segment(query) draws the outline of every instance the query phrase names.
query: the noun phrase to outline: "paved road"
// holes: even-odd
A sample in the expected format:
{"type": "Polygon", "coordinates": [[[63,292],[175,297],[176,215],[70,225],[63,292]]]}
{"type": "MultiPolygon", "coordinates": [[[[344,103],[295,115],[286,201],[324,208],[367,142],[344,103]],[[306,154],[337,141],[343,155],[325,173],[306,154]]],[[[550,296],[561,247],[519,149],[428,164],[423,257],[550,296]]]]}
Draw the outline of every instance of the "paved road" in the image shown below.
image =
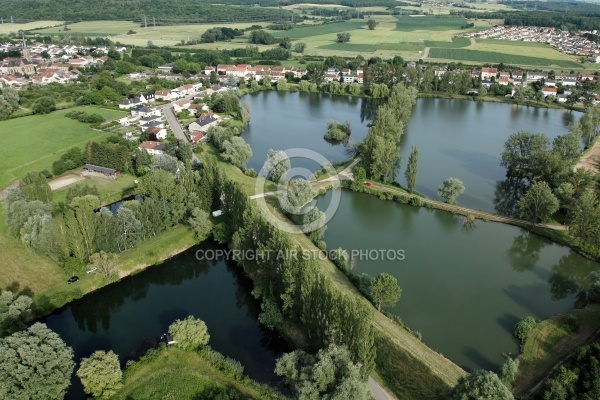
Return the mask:
{"type": "Polygon", "coordinates": [[[371,391],[372,395],[375,400],[395,400],[395,397],[392,396],[388,393],[371,377],[369,377],[368,380],[368,384],[371,391]]]}
{"type": "MultiPolygon", "coordinates": [[[[164,114],[166,118],[168,124],[175,137],[184,141],[190,143],[188,136],[186,135],[175,114],[171,103],[165,104],[162,108],[164,114]]],[[[199,163],[198,157],[193,153],[192,158],[193,161],[199,163]]]]}

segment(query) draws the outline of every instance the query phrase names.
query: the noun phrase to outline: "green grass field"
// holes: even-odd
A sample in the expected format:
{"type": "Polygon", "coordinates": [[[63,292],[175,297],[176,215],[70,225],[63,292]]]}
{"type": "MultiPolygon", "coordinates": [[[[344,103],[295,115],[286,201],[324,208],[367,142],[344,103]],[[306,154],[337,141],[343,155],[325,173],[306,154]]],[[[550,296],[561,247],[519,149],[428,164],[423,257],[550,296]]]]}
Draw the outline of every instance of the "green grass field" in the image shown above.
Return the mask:
{"type": "Polygon", "coordinates": [[[431,48],[429,52],[429,58],[436,60],[445,60],[480,63],[501,63],[515,65],[545,67],[549,68],[553,66],[568,68],[580,68],[581,64],[571,60],[545,58],[494,52],[495,51],[485,51],[457,48],[459,49],[445,48],[431,48]]]}
{"type": "MultiPolygon", "coordinates": [[[[68,149],[75,146],[83,147],[88,140],[102,138],[107,133],[92,130],[86,125],[65,117],[64,114],[70,110],[63,110],[44,115],[38,115],[12,119],[0,122],[0,139],[2,143],[0,150],[0,189],[6,188],[11,182],[25,176],[28,172],[42,170],[46,168],[51,169],[52,163],[56,160],[68,149]]],[[[101,114],[108,119],[113,119],[125,115],[122,111],[109,110],[96,107],[79,107],[78,109],[101,114]]]]}
{"type": "Polygon", "coordinates": [[[360,29],[366,30],[366,20],[350,20],[352,21],[347,21],[335,23],[330,23],[323,25],[299,27],[286,31],[275,31],[269,32],[276,38],[288,37],[293,40],[325,35],[334,35],[340,32],[351,32],[360,29]]]}
{"type": "Polygon", "coordinates": [[[183,350],[176,347],[171,346],[153,352],[145,356],[139,361],[134,363],[127,368],[124,374],[124,388],[113,398],[134,400],[157,399],[167,399],[190,400],[214,398],[232,398],[230,397],[211,397],[215,395],[214,390],[227,390],[237,393],[235,398],[254,399],[266,399],[275,397],[263,390],[257,389],[253,383],[241,383],[221,372],[211,365],[197,352],[183,350]]]}

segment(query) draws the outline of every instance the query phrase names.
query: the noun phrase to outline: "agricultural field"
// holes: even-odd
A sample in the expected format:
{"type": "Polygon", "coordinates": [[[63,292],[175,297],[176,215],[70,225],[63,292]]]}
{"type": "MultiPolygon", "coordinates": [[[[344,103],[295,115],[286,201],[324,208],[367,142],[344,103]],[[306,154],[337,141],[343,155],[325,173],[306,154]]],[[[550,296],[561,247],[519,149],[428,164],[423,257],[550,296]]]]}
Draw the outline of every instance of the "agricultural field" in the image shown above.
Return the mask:
{"type": "MultiPolygon", "coordinates": [[[[125,34],[127,30],[120,35],[112,37],[113,40],[118,41],[124,44],[142,46],[146,46],[148,41],[152,41],[154,45],[161,46],[174,46],[182,41],[195,40],[199,40],[202,34],[210,28],[226,26],[233,29],[244,29],[256,24],[262,23],[217,23],[215,24],[195,24],[164,26],[158,26],[155,28],[149,25],[148,28],[140,28],[138,24],[133,30],[137,33],[129,35],[125,34]]],[[[238,44],[230,48],[236,48],[243,47],[238,43],[243,43],[247,44],[247,36],[235,40],[238,44]]],[[[228,48],[224,45],[230,44],[224,42],[214,43],[214,45],[222,45],[218,48],[228,48]]],[[[261,24],[266,25],[266,23],[261,24]]]]}
{"type": "Polygon", "coordinates": [[[323,25],[316,28],[296,28],[289,31],[273,32],[280,37],[287,36],[294,40],[302,41],[308,45],[305,54],[327,56],[337,54],[348,56],[355,56],[357,52],[367,57],[373,56],[392,57],[397,54],[407,59],[419,59],[426,47],[435,46],[456,48],[470,45],[470,41],[466,39],[453,39],[456,35],[461,35],[471,30],[485,29],[496,21],[475,21],[476,26],[467,31],[459,28],[469,22],[465,19],[433,16],[413,17],[373,16],[379,24],[375,30],[368,30],[364,20],[342,22],[323,25]],[[337,43],[336,39],[339,32],[348,32],[352,35],[349,43],[337,43]]]}
{"type": "MultiPolygon", "coordinates": [[[[0,122],[0,139],[2,143],[0,150],[0,190],[6,187],[13,181],[24,177],[28,172],[42,170],[46,168],[50,169],[53,163],[68,149],[75,146],[83,147],[90,140],[103,138],[106,133],[90,129],[87,125],[65,117],[65,113],[74,109],[55,111],[50,114],[16,118],[0,122]]],[[[93,107],[80,107],[75,109],[83,110],[89,113],[99,113],[109,120],[123,116],[124,112],[93,107]]]]}
{"type": "Polygon", "coordinates": [[[139,30],[141,25],[128,21],[87,21],[78,23],[68,24],[69,31],[65,31],[63,25],[56,26],[49,28],[36,30],[34,33],[44,34],[61,34],[65,35],[76,34],[81,34],[85,36],[110,36],[114,35],[125,34],[130,30],[139,30]]]}
{"type": "Polygon", "coordinates": [[[38,21],[26,23],[14,23],[16,24],[7,23],[5,18],[5,23],[0,25],[0,34],[7,34],[15,32],[16,34],[19,30],[28,31],[28,30],[55,26],[64,23],[61,21],[38,21]]]}
{"type": "Polygon", "coordinates": [[[559,52],[554,58],[547,58],[514,54],[501,53],[496,51],[489,51],[475,50],[463,48],[430,48],[428,56],[433,61],[459,61],[467,63],[501,63],[515,65],[537,67],[545,67],[549,68],[553,67],[564,68],[580,68],[581,64],[575,61],[562,58],[559,52]]]}

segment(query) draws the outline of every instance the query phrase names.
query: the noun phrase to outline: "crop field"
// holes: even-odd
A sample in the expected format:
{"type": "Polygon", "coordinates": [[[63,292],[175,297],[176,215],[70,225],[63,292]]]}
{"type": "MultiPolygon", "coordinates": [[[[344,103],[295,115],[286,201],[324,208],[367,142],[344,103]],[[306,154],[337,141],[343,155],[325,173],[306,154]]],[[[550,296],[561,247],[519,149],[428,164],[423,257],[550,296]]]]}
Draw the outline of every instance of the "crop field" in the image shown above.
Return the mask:
{"type": "Polygon", "coordinates": [[[7,22],[6,23],[7,19],[8,18],[4,17],[4,24],[0,24],[0,34],[7,34],[21,30],[25,31],[38,28],[49,27],[55,26],[62,23],[62,21],[38,21],[26,23],[18,23],[12,24],[7,22]]]}
{"type": "Polygon", "coordinates": [[[437,31],[458,30],[470,21],[462,17],[431,16],[401,16],[397,18],[396,29],[400,31],[437,31]]]}
{"type": "MultiPolygon", "coordinates": [[[[0,150],[0,189],[6,188],[11,182],[25,176],[28,172],[42,170],[46,168],[51,169],[52,163],[58,159],[68,149],[75,146],[83,147],[88,140],[102,138],[107,133],[92,130],[85,124],[63,117],[68,110],[63,110],[44,115],[40,115],[17,118],[0,122],[0,139],[2,143],[0,150]]],[[[81,107],[75,109],[80,109],[90,113],[99,113],[108,119],[115,118],[125,115],[124,112],[102,109],[94,107],[81,107]]]]}
{"type": "Polygon", "coordinates": [[[471,40],[467,38],[461,37],[453,37],[450,42],[446,41],[439,41],[427,40],[423,43],[428,47],[449,48],[461,48],[466,47],[471,45],[471,40]]]}
{"type": "Polygon", "coordinates": [[[578,68],[582,65],[572,60],[549,58],[501,53],[493,51],[486,51],[466,49],[460,48],[456,49],[448,48],[431,48],[429,52],[429,58],[433,59],[481,63],[502,63],[514,65],[519,65],[545,67],[550,67],[554,66],[568,68],[578,68]]]}
{"type": "Polygon", "coordinates": [[[277,38],[284,37],[288,37],[293,40],[296,39],[303,39],[309,37],[321,36],[330,34],[335,36],[336,33],[341,32],[350,32],[356,30],[363,29],[367,30],[366,25],[367,21],[363,20],[352,20],[336,23],[331,23],[323,25],[302,27],[298,27],[287,31],[272,31],[271,34],[277,38]]]}
{"type": "MultiPolygon", "coordinates": [[[[266,23],[218,23],[214,24],[194,24],[163,26],[158,26],[155,28],[149,25],[147,29],[138,27],[133,30],[137,33],[129,35],[125,34],[127,31],[120,35],[112,38],[114,40],[126,44],[141,46],[146,46],[148,41],[152,41],[154,45],[161,46],[173,46],[182,40],[186,41],[194,39],[199,40],[202,34],[210,28],[227,26],[233,29],[244,29],[256,24],[261,24],[266,25],[266,23]]],[[[236,38],[235,42],[247,42],[247,36],[236,38]]],[[[225,48],[226,42],[214,43],[220,48],[225,48]]],[[[231,48],[235,48],[244,47],[239,44],[231,48]]],[[[208,46],[199,46],[205,48],[208,46]]]]}
{"type": "Polygon", "coordinates": [[[36,30],[35,33],[44,34],[81,34],[87,36],[107,36],[125,34],[130,30],[141,30],[140,25],[130,21],[88,21],[84,22],[68,24],[69,31],[65,31],[63,25],[51,27],[51,28],[36,30]]]}

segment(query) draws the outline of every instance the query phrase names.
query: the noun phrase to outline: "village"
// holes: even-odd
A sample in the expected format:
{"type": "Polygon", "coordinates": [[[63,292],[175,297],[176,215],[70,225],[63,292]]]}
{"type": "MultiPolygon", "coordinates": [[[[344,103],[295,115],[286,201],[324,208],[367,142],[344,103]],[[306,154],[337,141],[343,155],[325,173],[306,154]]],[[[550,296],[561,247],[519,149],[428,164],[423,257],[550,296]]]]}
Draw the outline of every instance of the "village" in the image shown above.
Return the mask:
{"type": "Polygon", "coordinates": [[[463,35],[468,38],[491,39],[545,43],[566,54],[579,56],[587,58],[589,62],[596,63],[600,63],[600,48],[599,44],[584,37],[583,34],[590,34],[597,35],[599,30],[586,31],[582,31],[572,35],[569,31],[560,30],[550,27],[522,26],[509,26],[499,25],[487,30],[463,35]]]}

